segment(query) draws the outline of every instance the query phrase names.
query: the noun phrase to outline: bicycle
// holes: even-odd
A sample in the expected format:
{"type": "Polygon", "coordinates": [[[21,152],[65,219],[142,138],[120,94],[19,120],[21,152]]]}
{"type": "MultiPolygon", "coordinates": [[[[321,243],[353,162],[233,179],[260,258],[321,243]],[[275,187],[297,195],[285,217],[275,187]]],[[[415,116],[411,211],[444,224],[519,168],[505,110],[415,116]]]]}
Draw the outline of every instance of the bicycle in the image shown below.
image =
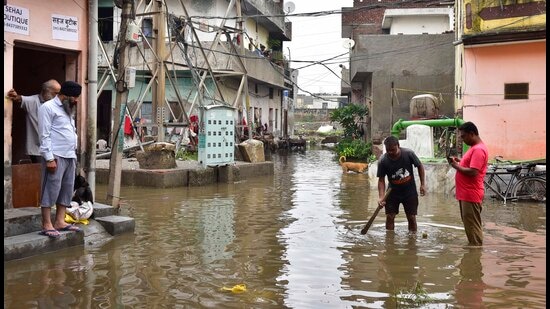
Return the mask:
{"type": "Polygon", "coordinates": [[[538,171],[535,169],[536,165],[535,163],[526,164],[527,174],[520,174],[520,178],[512,190],[512,198],[520,200],[529,200],[541,202],[546,202],[546,171],[538,171]]]}
{"type": "Polygon", "coordinates": [[[494,193],[491,197],[501,199],[505,204],[508,200],[515,201],[519,201],[517,200],[544,202],[546,201],[546,173],[545,169],[540,171],[536,169],[537,164],[532,162],[528,163],[513,164],[509,161],[503,161],[502,158],[497,156],[496,159],[497,163],[491,164],[488,168],[484,181],[485,187],[494,193]]]}
{"type": "Polygon", "coordinates": [[[457,156],[458,154],[456,147],[456,127],[434,127],[434,144],[436,147],[434,155],[436,157],[442,157],[457,156]]]}

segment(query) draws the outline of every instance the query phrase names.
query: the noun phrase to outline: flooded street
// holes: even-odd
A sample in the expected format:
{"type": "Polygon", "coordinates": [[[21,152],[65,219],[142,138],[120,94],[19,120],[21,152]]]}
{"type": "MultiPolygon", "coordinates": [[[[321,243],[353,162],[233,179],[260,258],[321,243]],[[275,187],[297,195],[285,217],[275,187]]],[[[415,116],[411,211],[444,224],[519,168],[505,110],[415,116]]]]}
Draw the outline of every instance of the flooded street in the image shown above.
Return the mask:
{"type": "MultiPolygon", "coordinates": [[[[4,263],[4,308],[336,308],[546,308],[546,203],[503,203],[487,200],[483,211],[485,242],[483,249],[465,249],[466,239],[459,216],[458,204],[454,197],[441,193],[429,193],[420,199],[417,235],[409,235],[405,216],[401,206],[394,232],[386,232],[382,210],[365,236],[359,233],[376,208],[377,192],[370,189],[368,174],[343,174],[331,150],[311,149],[303,153],[273,154],[276,175],[246,180],[238,183],[186,188],[160,189],[122,187],[122,214],[136,218],[135,233],[118,236],[103,245],[89,245],[4,263]]],[[[96,195],[99,202],[105,196],[108,186],[98,185],[96,195]]]]}

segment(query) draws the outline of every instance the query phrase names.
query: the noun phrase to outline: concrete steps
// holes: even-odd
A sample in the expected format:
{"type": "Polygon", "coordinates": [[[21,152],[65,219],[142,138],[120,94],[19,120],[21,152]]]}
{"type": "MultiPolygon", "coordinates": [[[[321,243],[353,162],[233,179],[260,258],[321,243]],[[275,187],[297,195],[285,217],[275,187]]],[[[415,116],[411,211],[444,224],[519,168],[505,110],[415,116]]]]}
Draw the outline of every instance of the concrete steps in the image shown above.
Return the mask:
{"type": "Polygon", "coordinates": [[[21,234],[4,238],[4,261],[23,258],[35,255],[56,251],[61,249],[84,244],[84,233],[66,232],[60,232],[61,236],[55,239],[40,235],[36,232],[31,232],[29,233],[21,234]]]}
{"type": "MultiPolygon", "coordinates": [[[[41,217],[40,208],[35,207],[4,209],[4,261],[8,261],[51,252],[70,247],[107,241],[113,236],[129,232],[133,232],[135,228],[135,222],[133,218],[117,215],[114,207],[99,203],[94,203],[94,212],[90,220],[88,225],[78,224],[83,232],[60,232],[61,236],[54,239],[38,234],[41,230],[41,217]]],[[[55,208],[52,211],[52,219],[55,215],[55,208]]]]}

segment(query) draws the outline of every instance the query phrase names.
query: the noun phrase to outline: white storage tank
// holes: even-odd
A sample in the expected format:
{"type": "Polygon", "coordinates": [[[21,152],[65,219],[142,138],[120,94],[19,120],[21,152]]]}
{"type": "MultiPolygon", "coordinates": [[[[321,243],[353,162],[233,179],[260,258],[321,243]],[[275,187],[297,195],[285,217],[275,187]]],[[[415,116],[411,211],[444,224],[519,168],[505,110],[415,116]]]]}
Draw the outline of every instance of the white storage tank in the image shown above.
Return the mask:
{"type": "Polygon", "coordinates": [[[420,119],[433,119],[439,117],[440,103],[437,97],[433,95],[429,94],[423,94],[412,97],[410,101],[410,114],[411,120],[420,119]]]}

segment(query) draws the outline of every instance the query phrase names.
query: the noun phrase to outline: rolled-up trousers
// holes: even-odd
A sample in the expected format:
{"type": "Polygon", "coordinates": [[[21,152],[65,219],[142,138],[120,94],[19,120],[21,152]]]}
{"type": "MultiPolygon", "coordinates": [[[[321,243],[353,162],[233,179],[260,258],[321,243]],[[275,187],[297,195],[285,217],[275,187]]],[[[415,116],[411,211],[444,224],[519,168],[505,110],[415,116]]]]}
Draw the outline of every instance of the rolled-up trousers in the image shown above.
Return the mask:
{"type": "Polygon", "coordinates": [[[482,208],[482,203],[477,203],[465,201],[459,201],[461,216],[463,223],[466,235],[468,239],[469,245],[477,246],[481,246],[483,243],[483,236],[481,216],[482,208]]]}

